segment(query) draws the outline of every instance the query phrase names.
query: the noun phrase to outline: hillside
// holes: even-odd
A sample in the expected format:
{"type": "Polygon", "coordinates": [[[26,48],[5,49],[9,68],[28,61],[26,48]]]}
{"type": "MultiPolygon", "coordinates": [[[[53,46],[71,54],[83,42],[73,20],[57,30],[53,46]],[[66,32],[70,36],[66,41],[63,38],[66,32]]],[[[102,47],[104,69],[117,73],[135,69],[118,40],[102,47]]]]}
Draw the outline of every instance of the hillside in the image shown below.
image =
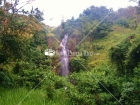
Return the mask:
{"type": "Polygon", "coordinates": [[[96,63],[100,63],[101,61],[108,62],[110,61],[109,54],[109,49],[114,46],[122,42],[126,39],[130,40],[129,37],[135,33],[135,30],[132,30],[128,28],[122,27],[115,25],[117,26],[113,26],[112,29],[113,31],[106,36],[105,38],[96,40],[96,38],[92,43],[92,44],[98,46],[99,46],[103,47],[96,52],[101,53],[97,56],[93,56],[91,60],[92,62],[89,64],[94,65],[94,61],[96,63]]]}

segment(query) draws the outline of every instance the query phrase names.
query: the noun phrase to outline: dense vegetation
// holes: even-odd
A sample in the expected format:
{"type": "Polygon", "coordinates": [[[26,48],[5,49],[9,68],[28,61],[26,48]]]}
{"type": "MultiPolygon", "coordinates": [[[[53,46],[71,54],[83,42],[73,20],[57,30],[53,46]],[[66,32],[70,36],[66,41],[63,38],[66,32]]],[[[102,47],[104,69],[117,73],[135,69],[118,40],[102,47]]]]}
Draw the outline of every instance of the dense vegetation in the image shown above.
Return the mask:
{"type": "MultiPolygon", "coordinates": [[[[114,11],[103,6],[99,7],[92,6],[84,10],[77,19],[71,18],[66,21],[62,21],[61,25],[55,28],[47,26],[41,22],[43,19],[43,13],[37,8],[30,11],[18,10],[15,5],[14,6],[4,0],[0,0],[0,71],[0,105],[71,105],[139,105],[140,103],[140,77],[140,30],[140,9],[137,7],[132,7],[122,8],[117,11],[114,11]],[[88,56],[80,55],[82,56],[70,56],[70,69],[71,73],[66,77],[60,76],[58,75],[60,66],[59,59],[59,55],[51,57],[45,56],[44,53],[45,49],[50,48],[54,50],[59,50],[59,42],[56,41],[56,38],[61,40],[67,32],[69,36],[68,47],[73,52],[81,52],[85,51],[92,52],[92,55],[88,56]]],[[[16,5],[19,2],[15,0],[16,5]]]]}

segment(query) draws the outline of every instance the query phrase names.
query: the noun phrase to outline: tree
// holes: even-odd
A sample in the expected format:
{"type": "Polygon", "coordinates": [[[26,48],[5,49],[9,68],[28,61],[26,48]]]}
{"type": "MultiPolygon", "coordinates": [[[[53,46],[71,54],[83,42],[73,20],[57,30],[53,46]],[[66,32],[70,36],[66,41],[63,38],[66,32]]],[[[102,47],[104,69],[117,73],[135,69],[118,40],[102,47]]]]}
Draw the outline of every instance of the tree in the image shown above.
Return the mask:
{"type": "Polygon", "coordinates": [[[11,2],[8,0],[0,0],[0,7],[1,7],[7,12],[12,12],[13,14],[17,13],[26,5],[32,2],[34,0],[29,0],[21,2],[18,0],[12,0],[11,2]],[[21,5],[21,6],[20,7],[20,5],[21,5]]]}
{"type": "Polygon", "coordinates": [[[130,0],[128,1],[132,2],[130,1],[135,2],[139,5],[137,6],[140,6],[140,0],[130,0]]]}
{"type": "Polygon", "coordinates": [[[31,13],[28,13],[32,15],[30,16],[34,16],[38,21],[43,21],[44,20],[43,15],[44,15],[43,12],[42,12],[37,8],[33,9],[32,7],[31,13]]]}

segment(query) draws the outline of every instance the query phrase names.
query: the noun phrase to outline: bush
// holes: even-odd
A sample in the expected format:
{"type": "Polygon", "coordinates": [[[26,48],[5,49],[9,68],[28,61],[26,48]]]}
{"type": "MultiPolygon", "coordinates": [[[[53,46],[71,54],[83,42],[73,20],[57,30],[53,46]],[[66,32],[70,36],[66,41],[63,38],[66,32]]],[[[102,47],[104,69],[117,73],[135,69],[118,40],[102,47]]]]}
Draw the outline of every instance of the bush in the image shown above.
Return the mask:
{"type": "Polygon", "coordinates": [[[0,71],[0,86],[4,87],[8,87],[6,88],[13,86],[14,82],[11,76],[7,73],[3,71],[0,71]]]}
{"type": "Polygon", "coordinates": [[[118,19],[116,23],[120,26],[122,26],[128,28],[129,28],[129,25],[126,19],[122,18],[118,19]]]}
{"type": "Polygon", "coordinates": [[[76,72],[80,72],[81,70],[85,70],[84,66],[86,65],[85,60],[81,58],[75,58],[77,57],[73,58],[70,60],[70,65],[73,70],[72,71],[76,72]]]}

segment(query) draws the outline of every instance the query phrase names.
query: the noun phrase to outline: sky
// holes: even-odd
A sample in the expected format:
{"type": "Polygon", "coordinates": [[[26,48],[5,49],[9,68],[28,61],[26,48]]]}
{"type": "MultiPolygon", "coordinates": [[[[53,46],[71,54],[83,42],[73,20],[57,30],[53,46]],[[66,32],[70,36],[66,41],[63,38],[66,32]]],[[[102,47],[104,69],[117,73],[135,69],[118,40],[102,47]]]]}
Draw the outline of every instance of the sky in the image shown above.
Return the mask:
{"type": "Polygon", "coordinates": [[[108,8],[113,8],[114,11],[115,9],[115,11],[119,9],[119,8],[123,8],[129,6],[133,6],[137,5],[137,4],[133,2],[129,2],[129,0],[33,0],[33,2],[32,3],[25,6],[24,8],[27,9],[27,7],[30,11],[33,5],[34,8],[37,7],[42,11],[43,11],[44,15],[44,20],[45,18],[44,22],[46,25],[55,26],[61,25],[60,24],[62,19],[70,19],[73,15],[76,18],[78,18],[79,14],[83,12],[83,10],[91,6],[91,5],[98,6],[106,6],[108,8]]]}

